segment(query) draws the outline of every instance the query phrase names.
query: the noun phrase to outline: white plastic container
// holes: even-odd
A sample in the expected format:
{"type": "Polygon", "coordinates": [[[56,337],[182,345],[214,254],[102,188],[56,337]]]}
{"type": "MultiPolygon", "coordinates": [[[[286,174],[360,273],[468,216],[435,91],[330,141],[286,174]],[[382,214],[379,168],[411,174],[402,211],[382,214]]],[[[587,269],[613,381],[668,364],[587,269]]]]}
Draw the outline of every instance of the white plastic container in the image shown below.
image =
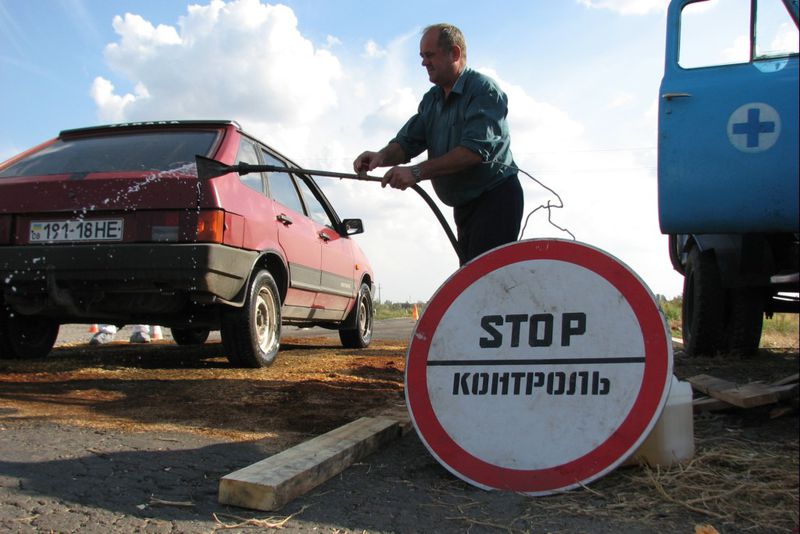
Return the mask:
{"type": "Polygon", "coordinates": [[[645,463],[651,466],[669,466],[690,460],[694,455],[695,448],[694,441],[693,409],[692,402],[692,389],[690,383],[679,381],[673,374],[670,392],[662,413],[652,431],[642,445],[632,457],[633,463],[645,463]]]}

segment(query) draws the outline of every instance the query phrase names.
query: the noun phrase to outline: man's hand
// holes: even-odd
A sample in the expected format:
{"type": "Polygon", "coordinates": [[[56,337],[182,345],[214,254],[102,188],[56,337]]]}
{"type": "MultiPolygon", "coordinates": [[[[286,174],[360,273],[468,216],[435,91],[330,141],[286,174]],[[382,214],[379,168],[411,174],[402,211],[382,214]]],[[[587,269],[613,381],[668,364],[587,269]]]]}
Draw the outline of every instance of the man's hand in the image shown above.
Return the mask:
{"type": "Polygon", "coordinates": [[[383,155],[379,152],[365,151],[354,160],[353,166],[355,173],[364,173],[369,172],[380,166],[385,166],[383,163],[383,155]]]}
{"type": "Polygon", "coordinates": [[[396,189],[404,190],[416,184],[417,181],[411,172],[411,167],[406,167],[397,166],[390,169],[384,176],[382,183],[382,187],[388,185],[396,189]]]}

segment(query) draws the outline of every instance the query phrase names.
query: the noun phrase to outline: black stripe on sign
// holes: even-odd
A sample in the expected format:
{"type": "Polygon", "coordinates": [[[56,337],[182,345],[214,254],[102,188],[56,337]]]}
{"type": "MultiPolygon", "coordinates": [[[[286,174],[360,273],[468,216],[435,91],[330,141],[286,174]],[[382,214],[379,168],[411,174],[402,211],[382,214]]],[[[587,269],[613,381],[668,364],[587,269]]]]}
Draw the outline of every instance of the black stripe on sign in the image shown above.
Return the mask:
{"type": "Polygon", "coordinates": [[[589,364],[614,364],[637,363],[645,363],[645,357],[618,357],[614,358],[589,358],[561,359],[509,359],[487,360],[436,360],[427,362],[427,366],[487,366],[491,365],[508,366],[525,365],[529,366],[544,365],[566,365],[589,364]]]}

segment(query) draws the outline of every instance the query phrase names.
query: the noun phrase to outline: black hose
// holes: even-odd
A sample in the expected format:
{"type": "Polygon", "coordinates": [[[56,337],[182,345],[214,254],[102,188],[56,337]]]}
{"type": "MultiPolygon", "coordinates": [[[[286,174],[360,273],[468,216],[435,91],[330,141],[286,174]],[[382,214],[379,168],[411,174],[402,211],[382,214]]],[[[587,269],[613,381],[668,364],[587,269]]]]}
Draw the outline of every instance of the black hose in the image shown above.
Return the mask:
{"type": "Polygon", "coordinates": [[[419,194],[428,205],[433,212],[439,222],[444,230],[453,247],[453,248],[461,264],[461,257],[459,250],[457,239],[448,223],[444,217],[441,211],[428,194],[419,185],[415,184],[411,188],[419,194]]]}
{"type": "MultiPolygon", "coordinates": [[[[304,174],[374,182],[382,182],[382,178],[360,174],[355,174],[277,166],[240,163],[232,166],[198,155],[196,159],[198,178],[201,181],[230,172],[236,172],[242,175],[254,172],[292,172],[300,174],[304,174]]],[[[416,184],[410,187],[419,194],[427,204],[434,214],[444,230],[460,262],[461,258],[456,237],[440,210],[433,200],[419,185],[416,184]]],[[[198,207],[200,200],[200,191],[198,186],[198,207]]]]}

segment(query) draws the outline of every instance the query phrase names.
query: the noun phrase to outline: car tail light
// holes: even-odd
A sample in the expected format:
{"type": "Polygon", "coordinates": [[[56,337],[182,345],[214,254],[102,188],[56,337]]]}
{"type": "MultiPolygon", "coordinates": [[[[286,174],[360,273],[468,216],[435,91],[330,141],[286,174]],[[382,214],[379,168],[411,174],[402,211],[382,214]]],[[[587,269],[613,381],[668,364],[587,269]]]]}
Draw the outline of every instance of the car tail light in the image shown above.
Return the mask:
{"type": "Polygon", "coordinates": [[[224,235],[225,212],[222,210],[202,210],[198,213],[196,239],[199,242],[205,242],[222,243],[224,235]]]}
{"type": "Polygon", "coordinates": [[[137,237],[139,241],[170,243],[203,242],[222,243],[225,229],[225,211],[218,209],[192,210],[139,212],[136,217],[137,237]]]}
{"type": "Polygon", "coordinates": [[[157,242],[175,242],[179,240],[180,212],[164,212],[154,216],[151,225],[151,240],[157,242]]]}

